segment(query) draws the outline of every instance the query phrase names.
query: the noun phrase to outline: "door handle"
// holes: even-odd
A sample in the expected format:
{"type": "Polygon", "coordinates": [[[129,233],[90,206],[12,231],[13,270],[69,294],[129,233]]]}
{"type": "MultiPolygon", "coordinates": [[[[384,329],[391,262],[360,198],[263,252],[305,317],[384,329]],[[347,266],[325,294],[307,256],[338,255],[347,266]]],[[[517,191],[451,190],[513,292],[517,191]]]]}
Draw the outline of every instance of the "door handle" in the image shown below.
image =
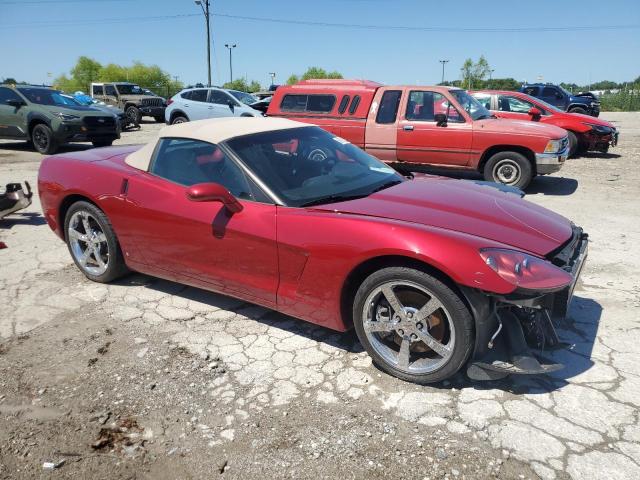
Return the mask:
{"type": "Polygon", "coordinates": [[[403,128],[403,130],[408,131],[412,131],[414,130],[414,126],[412,125],[404,125],[403,128]]]}

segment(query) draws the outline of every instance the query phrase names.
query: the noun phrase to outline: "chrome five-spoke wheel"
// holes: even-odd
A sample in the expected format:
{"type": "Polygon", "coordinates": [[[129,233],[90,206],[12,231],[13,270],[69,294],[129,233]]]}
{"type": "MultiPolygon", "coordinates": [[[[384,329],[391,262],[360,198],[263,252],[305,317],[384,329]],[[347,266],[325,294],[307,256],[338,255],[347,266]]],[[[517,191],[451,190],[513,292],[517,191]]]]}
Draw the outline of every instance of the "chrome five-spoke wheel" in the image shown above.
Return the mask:
{"type": "Polygon", "coordinates": [[[69,221],[67,233],[69,241],[70,248],[74,258],[83,270],[92,275],[98,276],[104,274],[108,268],[109,260],[109,248],[106,236],[99,223],[91,214],[83,210],[74,213],[69,221]]]}
{"type": "Polygon", "coordinates": [[[386,267],[372,273],[362,282],[355,295],[353,307],[354,324],[358,338],[378,367],[402,379],[423,384],[441,381],[452,376],[465,364],[471,353],[474,342],[474,323],[470,311],[451,282],[441,279],[422,270],[408,267],[386,267]]]}
{"type": "Polygon", "coordinates": [[[390,281],[374,289],[367,298],[363,315],[365,319],[363,323],[364,330],[371,345],[380,356],[400,370],[409,373],[424,374],[436,370],[449,361],[455,344],[455,333],[450,314],[435,294],[419,284],[408,281],[390,281]]]}

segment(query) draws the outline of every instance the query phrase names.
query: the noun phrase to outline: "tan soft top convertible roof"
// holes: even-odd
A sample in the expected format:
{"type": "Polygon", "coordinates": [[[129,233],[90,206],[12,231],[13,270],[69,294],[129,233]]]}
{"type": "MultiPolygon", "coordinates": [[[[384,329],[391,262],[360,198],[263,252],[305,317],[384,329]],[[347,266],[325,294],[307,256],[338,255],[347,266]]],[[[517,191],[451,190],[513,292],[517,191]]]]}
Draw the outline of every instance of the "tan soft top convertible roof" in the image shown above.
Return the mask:
{"type": "Polygon", "coordinates": [[[155,148],[159,140],[166,137],[194,139],[216,144],[232,138],[250,134],[286,129],[310,126],[307,124],[281,118],[247,117],[231,117],[227,118],[210,119],[183,123],[162,128],[159,133],[158,139],[150,142],[135,152],[126,157],[125,162],[135,168],[147,171],[155,148]]]}

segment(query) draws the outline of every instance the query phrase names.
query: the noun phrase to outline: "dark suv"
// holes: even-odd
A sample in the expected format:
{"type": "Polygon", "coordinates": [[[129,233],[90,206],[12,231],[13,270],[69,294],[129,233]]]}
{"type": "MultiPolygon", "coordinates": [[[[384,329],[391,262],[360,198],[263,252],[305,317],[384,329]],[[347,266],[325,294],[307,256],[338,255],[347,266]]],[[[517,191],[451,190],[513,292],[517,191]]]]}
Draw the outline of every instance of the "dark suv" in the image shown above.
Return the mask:
{"type": "Polygon", "coordinates": [[[600,103],[598,97],[594,94],[590,92],[579,93],[574,95],[563,88],[559,86],[551,84],[526,84],[521,87],[519,91],[542,100],[562,110],[572,113],[587,114],[598,118],[600,111],[600,103]]]}
{"type": "Polygon", "coordinates": [[[87,106],[83,106],[71,99],[62,95],[59,91],[44,87],[24,85],[12,86],[0,85],[0,139],[26,140],[33,143],[36,150],[43,154],[54,154],[61,144],[73,141],[89,141],[98,147],[111,145],[114,140],[120,137],[120,128],[116,116],[87,106]]]}

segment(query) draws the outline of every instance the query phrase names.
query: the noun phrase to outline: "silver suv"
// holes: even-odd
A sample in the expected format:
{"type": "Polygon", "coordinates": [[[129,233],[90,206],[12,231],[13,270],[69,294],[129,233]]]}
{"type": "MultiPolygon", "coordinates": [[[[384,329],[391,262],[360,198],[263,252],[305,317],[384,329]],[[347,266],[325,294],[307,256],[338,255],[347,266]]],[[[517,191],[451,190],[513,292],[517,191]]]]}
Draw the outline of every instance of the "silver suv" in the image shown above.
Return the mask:
{"type": "Polygon", "coordinates": [[[250,107],[247,103],[251,102],[252,96],[243,92],[238,92],[238,96],[233,95],[234,91],[214,87],[204,88],[189,88],[180,92],[167,101],[167,107],[165,113],[165,122],[170,125],[189,121],[223,117],[255,117],[262,116],[261,112],[250,107]]]}

